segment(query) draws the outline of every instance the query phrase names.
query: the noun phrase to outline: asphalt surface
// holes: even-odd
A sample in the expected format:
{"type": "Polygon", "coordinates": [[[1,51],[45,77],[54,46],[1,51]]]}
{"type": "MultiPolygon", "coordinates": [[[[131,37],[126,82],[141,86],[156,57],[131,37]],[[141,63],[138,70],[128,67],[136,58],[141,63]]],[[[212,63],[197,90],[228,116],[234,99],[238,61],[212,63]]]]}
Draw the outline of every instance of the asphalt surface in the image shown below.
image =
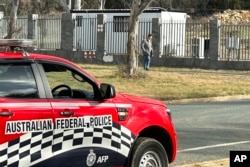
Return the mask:
{"type": "Polygon", "coordinates": [[[227,158],[225,159],[221,159],[209,161],[207,161],[199,163],[190,164],[184,165],[174,166],[177,167],[227,167],[231,166],[229,164],[229,159],[227,158]]]}
{"type": "Polygon", "coordinates": [[[178,136],[178,151],[176,160],[170,167],[175,167],[179,166],[188,167],[196,166],[205,167],[210,164],[210,166],[216,167],[215,162],[219,166],[228,165],[229,154],[231,150],[245,150],[250,151],[250,134],[249,125],[250,111],[249,113],[250,105],[250,96],[236,96],[232,97],[221,97],[201,99],[190,99],[167,102],[172,114],[178,136]],[[191,164],[193,165],[186,165],[191,164]]]}

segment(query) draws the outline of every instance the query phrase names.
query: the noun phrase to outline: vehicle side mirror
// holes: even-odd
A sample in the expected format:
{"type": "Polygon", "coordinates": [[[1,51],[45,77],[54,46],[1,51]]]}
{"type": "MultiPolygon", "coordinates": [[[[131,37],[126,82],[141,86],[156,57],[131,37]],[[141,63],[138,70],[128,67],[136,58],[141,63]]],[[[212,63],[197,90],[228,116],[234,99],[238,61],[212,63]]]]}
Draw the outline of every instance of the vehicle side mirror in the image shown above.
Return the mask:
{"type": "Polygon", "coordinates": [[[114,86],[110,84],[103,83],[100,85],[100,89],[103,100],[104,99],[112,98],[116,96],[116,94],[114,86]]]}

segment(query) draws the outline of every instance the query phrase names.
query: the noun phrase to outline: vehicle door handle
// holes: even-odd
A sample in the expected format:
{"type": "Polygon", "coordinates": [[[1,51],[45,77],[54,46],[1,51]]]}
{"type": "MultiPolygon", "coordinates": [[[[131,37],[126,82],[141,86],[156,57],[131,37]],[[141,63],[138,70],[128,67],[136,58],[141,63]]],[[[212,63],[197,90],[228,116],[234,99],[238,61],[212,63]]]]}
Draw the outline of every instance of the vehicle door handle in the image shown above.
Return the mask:
{"type": "Polygon", "coordinates": [[[74,114],[74,112],[70,111],[64,111],[60,112],[60,115],[63,116],[73,116],[74,114]]]}
{"type": "Polygon", "coordinates": [[[11,112],[7,110],[8,111],[0,111],[0,116],[13,116],[13,112],[11,112]]]}

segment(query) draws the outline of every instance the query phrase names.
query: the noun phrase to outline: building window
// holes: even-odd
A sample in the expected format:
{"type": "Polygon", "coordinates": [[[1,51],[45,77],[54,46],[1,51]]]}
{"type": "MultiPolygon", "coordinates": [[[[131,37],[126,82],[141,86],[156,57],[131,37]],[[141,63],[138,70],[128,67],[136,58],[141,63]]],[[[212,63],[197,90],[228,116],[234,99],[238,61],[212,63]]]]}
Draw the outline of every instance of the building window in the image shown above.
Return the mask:
{"type": "Polygon", "coordinates": [[[76,16],[76,23],[77,27],[82,27],[83,17],[84,16],[76,16]]]}
{"type": "Polygon", "coordinates": [[[113,26],[114,24],[113,30],[114,28],[114,32],[128,32],[128,26],[129,16],[114,16],[113,19],[114,23],[113,26]]]}

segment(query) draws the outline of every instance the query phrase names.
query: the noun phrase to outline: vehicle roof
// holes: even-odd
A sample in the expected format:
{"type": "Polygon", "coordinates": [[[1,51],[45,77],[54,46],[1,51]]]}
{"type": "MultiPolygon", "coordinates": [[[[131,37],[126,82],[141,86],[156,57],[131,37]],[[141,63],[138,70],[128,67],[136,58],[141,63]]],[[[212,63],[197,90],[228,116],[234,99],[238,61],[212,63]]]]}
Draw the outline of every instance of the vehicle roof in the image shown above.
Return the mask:
{"type": "Polygon", "coordinates": [[[53,56],[48,55],[44,54],[31,53],[25,52],[18,52],[20,51],[16,52],[7,51],[5,52],[6,51],[1,51],[0,54],[0,58],[9,59],[14,59],[12,58],[19,59],[17,58],[24,59],[24,58],[31,59],[35,59],[56,60],[65,61],[65,60],[59,57],[53,56]],[[28,55],[25,55],[26,54],[28,55]]]}

